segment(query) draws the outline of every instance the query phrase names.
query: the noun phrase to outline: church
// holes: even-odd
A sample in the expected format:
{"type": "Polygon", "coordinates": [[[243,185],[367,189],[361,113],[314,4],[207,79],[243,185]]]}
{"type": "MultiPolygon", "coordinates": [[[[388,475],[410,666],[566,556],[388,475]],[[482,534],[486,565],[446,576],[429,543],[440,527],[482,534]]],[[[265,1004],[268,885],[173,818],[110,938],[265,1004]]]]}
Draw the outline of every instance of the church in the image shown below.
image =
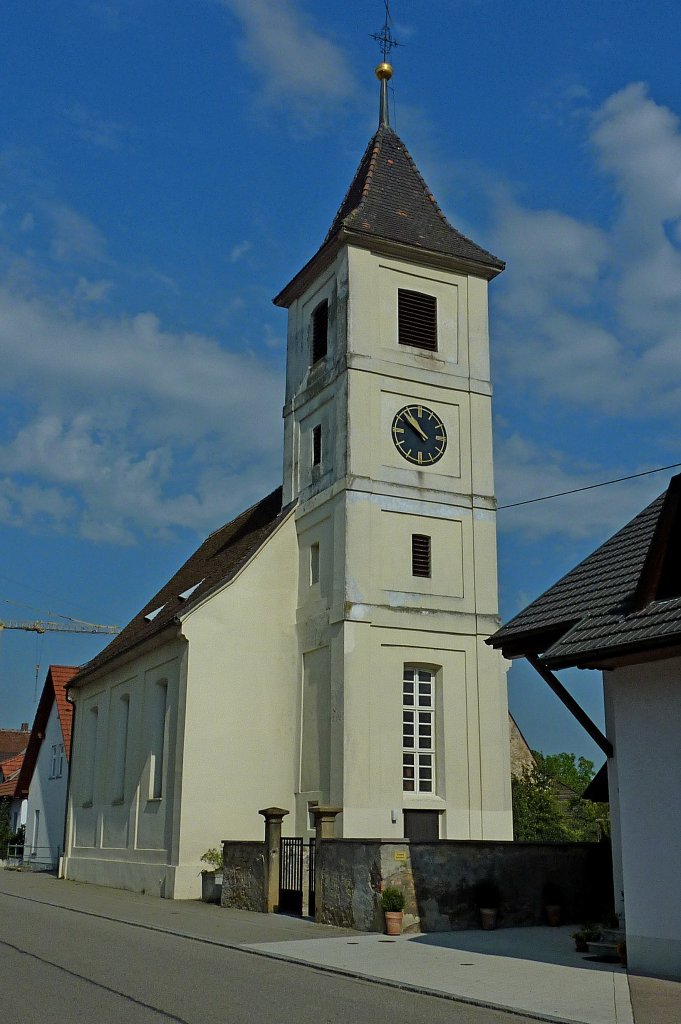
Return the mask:
{"type": "Polygon", "coordinates": [[[75,709],[65,864],[66,877],[176,898],[199,897],[201,854],[224,839],[263,840],[262,807],[285,807],[284,834],[310,837],[313,806],[339,806],[336,833],[342,838],[512,840],[506,664],[485,642],[499,626],[487,288],[505,264],[450,225],[390,122],[387,83],[393,71],[385,61],[375,70],[380,84],[380,121],[321,246],[273,300],[288,312],[282,485],[210,536],[108,646],[77,673],[68,690],[75,709]]]}

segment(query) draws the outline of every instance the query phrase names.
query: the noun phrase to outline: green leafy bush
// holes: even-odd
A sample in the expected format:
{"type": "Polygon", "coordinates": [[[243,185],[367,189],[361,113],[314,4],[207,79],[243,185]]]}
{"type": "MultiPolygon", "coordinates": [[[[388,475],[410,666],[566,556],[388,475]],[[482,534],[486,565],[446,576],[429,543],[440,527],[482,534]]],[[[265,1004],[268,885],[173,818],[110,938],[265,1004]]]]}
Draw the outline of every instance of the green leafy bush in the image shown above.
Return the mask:
{"type": "Polygon", "coordinates": [[[384,911],[391,912],[396,912],[403,911],[406,902],[404,894],[401,889],[394,886],[387,886],[381,894],[381,906],[384,911]]]}

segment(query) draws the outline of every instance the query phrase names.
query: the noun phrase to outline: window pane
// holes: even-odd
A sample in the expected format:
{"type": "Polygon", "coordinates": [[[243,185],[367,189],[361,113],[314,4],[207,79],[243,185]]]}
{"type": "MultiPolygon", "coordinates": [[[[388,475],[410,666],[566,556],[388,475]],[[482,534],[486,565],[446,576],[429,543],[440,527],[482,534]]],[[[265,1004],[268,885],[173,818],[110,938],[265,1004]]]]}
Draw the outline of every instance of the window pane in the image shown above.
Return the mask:
{"type": "Polygon", "coordinates": [[[419,682],[432,682],[433,675],[430,671],[424,670],[419,670],[419,682]]]}
{"type": "Polygon", "coordinates": [[[406,669],[405,667],[404,674],[404,681],[413,681],[415,673],[413,669],[406,669]]]}

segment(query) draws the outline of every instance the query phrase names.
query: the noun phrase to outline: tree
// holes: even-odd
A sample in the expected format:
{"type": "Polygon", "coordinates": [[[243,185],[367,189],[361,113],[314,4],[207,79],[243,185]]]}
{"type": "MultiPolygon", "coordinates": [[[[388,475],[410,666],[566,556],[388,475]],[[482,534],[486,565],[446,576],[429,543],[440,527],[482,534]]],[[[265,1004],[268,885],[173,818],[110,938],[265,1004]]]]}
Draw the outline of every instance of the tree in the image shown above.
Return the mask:
{"type": "Polygon", "coordinates": [[[551,778],[537,768],[526,768],[521,775],[512,777],[512,793],[514,836],[515,841],[568,841],[569,837],[562,809],[555,795],[551,778]]]}
{"type": "Polygon", "coordinates": [[[533,750],[538,767],[524,770],[522,775],[512,778],[514,833],[516,841],[549,841],[579,842],[598,841],[604,835],[609,835],[609,810],[607,804],[598,804],[582,799],[581,795],[593,776],[593,761],[566,752],[548,755],[533,750]],[[568,800],[557,798],[556,783],[561,783],[578,795],[568,800]]]}
{"type": "Polygon", "coordinates": [[[550,777],[555,779],[562,783],[580,797],[594,776],[594,762],[582,756],[577,758],[575,754],[564,752],[546,755],[539,751],[532,751],[539,770],[550,777]]]}
{"type": "Polygon", "coordinates": [[[7,854],[7,846],[10,840],[12,832],[10,825],[10,804],[8,798],[0,798],[0,858],[5,858],[7,854]]]}

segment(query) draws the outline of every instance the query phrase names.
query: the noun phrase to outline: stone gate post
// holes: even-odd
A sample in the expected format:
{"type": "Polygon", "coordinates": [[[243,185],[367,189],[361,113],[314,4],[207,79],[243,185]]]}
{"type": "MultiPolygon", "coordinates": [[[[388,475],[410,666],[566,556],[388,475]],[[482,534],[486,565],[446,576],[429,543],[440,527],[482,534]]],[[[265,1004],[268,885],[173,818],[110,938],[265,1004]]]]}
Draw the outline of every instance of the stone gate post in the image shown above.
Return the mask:
{"type": "Polygon", "coordinates": [[[322,840],[335,838],[335,817],[342,812],[342,807],[320,806],[312,806],[310,810],[314,818],[316,835],[315,840],[316,851],[315,856],[315,921],[323,922],[322,914],[323,908],[323,867],[322,840]]]}
{"type": "Polygon", "coordinates": [[[270,914],[277,909],[279,904],[279,872],[281,841],[282,820],[290,811],[277,807],[268,807],[257,812],[265,818],[265,891],[264,895],[265,911],[270,914]]]}

